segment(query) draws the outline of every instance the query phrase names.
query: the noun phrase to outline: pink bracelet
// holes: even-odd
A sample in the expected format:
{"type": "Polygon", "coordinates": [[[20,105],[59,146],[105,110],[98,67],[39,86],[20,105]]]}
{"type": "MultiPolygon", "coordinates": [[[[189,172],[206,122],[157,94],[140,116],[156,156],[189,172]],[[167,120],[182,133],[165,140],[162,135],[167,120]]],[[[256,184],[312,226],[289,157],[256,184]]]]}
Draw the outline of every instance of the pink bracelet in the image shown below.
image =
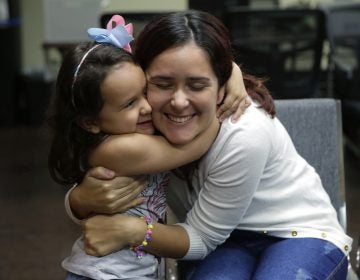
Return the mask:
{"type": "Polygon", "coordinates": [[[139,218],[144,219],[147,225],[146,233],[144,239],[141,243],[140,245],[135,246],[131,246],[130,249],[134,251],[136,255],[137,258],[140,259],[145,255],[144,249],[148,244],[148,243],[151,239],[152,232],[154,227],[152,223],[152,219],[148,216],[144,216],[146,217],[141,217],[139,218]]]}

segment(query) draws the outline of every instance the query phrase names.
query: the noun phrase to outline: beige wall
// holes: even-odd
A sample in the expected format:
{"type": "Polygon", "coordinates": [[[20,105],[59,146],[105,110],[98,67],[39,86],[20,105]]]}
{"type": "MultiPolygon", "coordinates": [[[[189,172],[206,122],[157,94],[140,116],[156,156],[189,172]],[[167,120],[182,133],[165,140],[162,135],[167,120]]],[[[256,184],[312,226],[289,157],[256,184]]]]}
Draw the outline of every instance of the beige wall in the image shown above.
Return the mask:
{"type": "MultiPolygon", "coordinates": [[[[44,22],[43,9],[45,0],[20,0],[20,14],[22,22],[21,27],[21,42],[22,68],[24,71],[35,70],[43,70],[45,65],[44,58],[44,53],[42,47],[44,39],[44,22]]],[[[146,11],[164,11],[183,10],[187,8],[187,0],[103,0],[99,0],[99,4],[104,12],[111,12],[115,11],[132,12],[137,11],[141,12],[146,11]]],[[[66,20],[66,14],[63,19],[66,20]]]]}
{"type": "Polygon", "coordinates": [[[43,31],[42,0],[20,0],[20,15],[22,23],[21,24],[21,45],[22,67],[23,70],[39,70],[43,69],[44,64],[43,51],[42,53],[43,31]]]}
{"type": "MultiPolygon", "coordinates": [[[[102,10],[105,12],[148,12],[169,11],[173,11],[186,10],[188,7],[188,0],[104,0],[102,6],[102,10]]],[[[220,1],[216,0],[214,1],[220,1]]]]}

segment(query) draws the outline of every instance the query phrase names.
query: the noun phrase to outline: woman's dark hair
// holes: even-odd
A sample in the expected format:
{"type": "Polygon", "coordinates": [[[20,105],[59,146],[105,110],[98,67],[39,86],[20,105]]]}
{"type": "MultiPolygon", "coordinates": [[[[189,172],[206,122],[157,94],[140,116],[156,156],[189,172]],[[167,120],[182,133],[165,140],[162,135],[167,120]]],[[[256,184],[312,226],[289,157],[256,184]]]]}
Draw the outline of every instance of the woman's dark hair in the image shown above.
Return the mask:
{"type": "MultiPolygon", "coordinates": [[[[202,49],[203,49],[210,59],[210,63],[219,83],[219,86],[223,86],[230,77],[232,69],[232,63],[234,59],[228,30],[221,21],[211,14],[202,11],[188,10],[189,11],[171,13],[159,16],[150,21],[139,35],[136,41],[135,48],[135,55],[143,69],[146,70],[155,58],[160,54],[166,50],[193,42],[202,49]]],[[[250,97],[258,103],[261,108],[262,108],[273,117],[275,116],[275,108],[273,100],[267,89],[264,85],[263,80],[247,74],[243,73],[245,86],[250,97]]]]}
{"type": "Polygon", "coordinates": [[[113,46],[108,44],[101,44],[90,50],[96,43],[84,43],[77,46],[68,52],[64,58],[57,77],[55,94],[50,108],[48,121],[53,133],[51,145],[48,160],[48,166],[51,177],[58,183],[66,185],[81,182],[85,173],[88,168],[87,162],[89,151],[98,144],[105,136],[103,133],[95,134],[85,131],[78,123],[85,118],[96,119],[103,105],[103,101],[100,89],[102,83],[114,66],[124,62],[136,63],[132,55],[122,49],[113,46]],[[79,64],[80,64],[76,77],[74,75],[79,64]],[[87,52],[87,55],[81,65],[81,61],[87,52]]]}
{"type": "MultiPolygon", "coordinates": [[[[190,10],[182,12],[177,12],[164,15],[155,18],[147,24],[136,40],[135,49],[135,55],[143,69],[146,70],[157,56],[166,50],[184,45],[190,42],[194,42],[198,46],[208,55],[212,68],[218,80],[220,87],[224,85],[231,76],[232,64],[234,58],[228,30],[221,21],[211,14],[201,11],[190,10]]],[[[275,116],[275,108],[273,100],[269,92],[261,79],[243,73],[244,83],[250,97],[258,103],[260,107],[273,117],[275,116]]],[[[189,188],[192,188],[192,180],[193,174],[198,162],[194,162],[173,171],[175,174],[187,182],[189,188]]]]}

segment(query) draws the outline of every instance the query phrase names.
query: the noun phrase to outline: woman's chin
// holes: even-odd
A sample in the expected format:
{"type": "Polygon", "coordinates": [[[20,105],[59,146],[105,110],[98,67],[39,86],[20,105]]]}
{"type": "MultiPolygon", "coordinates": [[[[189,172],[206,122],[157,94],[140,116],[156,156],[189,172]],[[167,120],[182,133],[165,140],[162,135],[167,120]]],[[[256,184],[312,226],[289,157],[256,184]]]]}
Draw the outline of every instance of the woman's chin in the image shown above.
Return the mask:
{"type": "Polygon", "coordinates": [[[186,135],[178,133],[165,133],[164,135],[169,142],[176,145],[183,145],[187,144],[193,140],[194,138],[194,136],[190,135],[186,135]]]}

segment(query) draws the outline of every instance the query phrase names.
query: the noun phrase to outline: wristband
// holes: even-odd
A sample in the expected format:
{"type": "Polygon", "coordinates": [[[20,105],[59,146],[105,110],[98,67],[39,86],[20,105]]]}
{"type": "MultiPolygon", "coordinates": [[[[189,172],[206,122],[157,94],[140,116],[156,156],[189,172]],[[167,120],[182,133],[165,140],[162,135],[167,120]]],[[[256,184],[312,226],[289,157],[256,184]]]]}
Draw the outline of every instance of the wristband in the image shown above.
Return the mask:
{"type": "Polygon", "coordinates": [[[145,255],[144,249],[148,244],[148,243],[151,239],[152,232],[154,227],[152,223],[152,219],[148,216],[144,216],[146,217],[140,217],[140,218],[145,220],[147,226],[146,233],[144,239],[141,243],[140,245],[135,246],[131,246],[130,249],[135,252],[137,258],[140,259],[145,255]]]}

